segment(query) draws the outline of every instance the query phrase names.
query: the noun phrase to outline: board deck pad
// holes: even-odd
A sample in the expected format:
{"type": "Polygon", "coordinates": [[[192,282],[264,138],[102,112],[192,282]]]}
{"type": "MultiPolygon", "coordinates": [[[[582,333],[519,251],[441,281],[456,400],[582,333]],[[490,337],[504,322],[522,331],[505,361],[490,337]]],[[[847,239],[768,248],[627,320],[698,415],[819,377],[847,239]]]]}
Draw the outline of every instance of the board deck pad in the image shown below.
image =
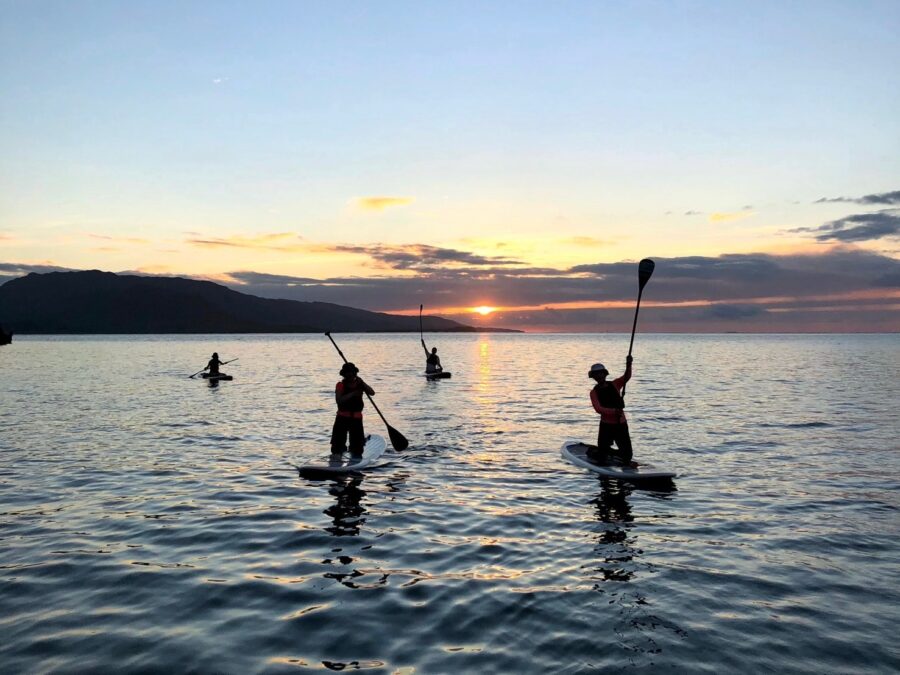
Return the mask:
{"type": "Polygon", "coordinates": [[[570,463],[601,475],[632,482],[670,480],[676,477],[676,473],[671,471],[659,470],[648,464],[641,464],[636,467],[626,466],[620,459],[612,458],[604,462],[598,462],[588,457],[586,452],[597,447],[574,440],[569,439],[564,442],[561,448],[561,456],[570,463]]]}
{"type": "Polygon", "coordinates": [[[442,372],[430,373],[424,373],[423,376],[430,380],[443,379],[447,379],[452,377],[452,373],[447,371],[440,371],[442,372]]]}
{"type": "Polygon", "coordinates": [[[329,454],[323,459],[314,461],[303,465],[294,465],[301,474],[340,474],[358,471],[375,466],[386,450],[386,441],[382,436],[373,434],[368,436],[361,458],[354,459],[346,452],[340,455],[329,454]]]}

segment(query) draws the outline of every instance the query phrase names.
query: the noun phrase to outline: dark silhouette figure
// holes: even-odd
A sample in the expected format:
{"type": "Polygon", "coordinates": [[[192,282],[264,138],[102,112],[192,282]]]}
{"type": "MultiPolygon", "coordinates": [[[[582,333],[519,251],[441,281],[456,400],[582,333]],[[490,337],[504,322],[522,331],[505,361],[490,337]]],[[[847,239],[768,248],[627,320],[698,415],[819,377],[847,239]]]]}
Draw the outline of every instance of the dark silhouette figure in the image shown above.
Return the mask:
{"type": "Polygon", "coordinates": [[[335,398],[338,408],[333,428],[331,440],[331,453],[340,454],[346,450],[347,437],[349,436],[349,446],[351,457],[355,459],[361,457],[365,442],[365,436],[362,411],[364,407],[363,394],[374,396],[375,391],[358,376],[359,369],[352,362],[346,362],[342,367],[339,374],[344,378],[337,383],[335,390],[335,398]]]}
{"type": "Polygon", "coordinates": [[[430,353],[425,345],[424,340],[422,340],[423,349],[426,351],[426,373],[430,374],[444,372],[438,355],[437,354],[437,348],[433,347],[430,353]]]}
{"type": "Polygon", "coordinates": [[[12,332],[6,333],[1,324],[0,327],[0,345],[4,345],[11,344],[12,340],[13,334],[12,332]]]}
{"type": "Polygon", "coordinates": [[[628,356],[626,360],[626,369],[623,375],[611,381],[606,380],[609,372],[602,363],[596,363],[591,366],[588,376],[597,382],[590,394],[591,402],[595,410],[601,417],[598,433],[597,451],[588,451],[588,457],[597,461],[608,461],[609,456],[613,454],[627,464],[631,463],[633,454],[627,419],[624,412],[625,403],[621,393],[627,382],[631,379],[633,357],[628,356]],[[615,442],[617,452],[613,453],[612,446],[615,442]]]}
{"type": "Polygon", "coordinates": [[[212,357],[208,363],[207,368],[209,376],[216,376],[220,375],[219,366],[224,364],[219,359],[218,352],[212,354],[212,357]]]}

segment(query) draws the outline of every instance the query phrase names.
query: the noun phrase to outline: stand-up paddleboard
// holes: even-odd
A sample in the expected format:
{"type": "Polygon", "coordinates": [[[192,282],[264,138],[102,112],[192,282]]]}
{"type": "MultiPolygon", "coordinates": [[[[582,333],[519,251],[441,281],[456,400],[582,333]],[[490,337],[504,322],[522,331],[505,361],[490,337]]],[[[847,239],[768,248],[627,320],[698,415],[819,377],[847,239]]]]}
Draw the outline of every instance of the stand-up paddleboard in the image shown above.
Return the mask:
{"type": "Polygon", "coordinates": [[[429,380],[447,379],[452,377],[452,373],[447,371],[440,371],[442,372],[428,373],[423,373],[424,377],[429,380]]]}
{"type": "Polygon", "coordinates": [[[352,458],[346,453],[339,455],[329,455],[322,460],[318,460],[307,464],[295,466],[301,474],[338,474],[359,471],[376,466],[379,460],[386,450],[386,441],[382,436],[373,434],[367,437],[362,456],[358,458],[352,458]]]}
{"type": "Polygon", "coordinates": [[[203,373],[201,378],[211,381],[232,381],[234,377],[226,374],[211,375],[208,373],[203,373]]]}
{"type": "Polygon", "coordinates": [[[561,446],[561,456],[570,463],[604,476],[630,482],[659,481],[671,480],[677,476],[675,472],[659,470],[647,464],[642,464],[635,467],[627,466],[620,460],[616,458],[611,458],[601,463],[589,458],[587,452],[598,447],[586,444],[579,441],[568,439],[561,446]]]}

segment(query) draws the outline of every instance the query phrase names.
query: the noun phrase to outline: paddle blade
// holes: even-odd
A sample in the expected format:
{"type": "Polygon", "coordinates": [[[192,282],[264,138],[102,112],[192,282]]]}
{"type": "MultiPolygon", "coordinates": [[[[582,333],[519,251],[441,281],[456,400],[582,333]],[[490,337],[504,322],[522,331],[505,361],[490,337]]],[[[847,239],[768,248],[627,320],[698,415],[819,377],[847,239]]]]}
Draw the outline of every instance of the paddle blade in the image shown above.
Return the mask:
{"type": "Polygon", "coordinates": [[[404,435],[389,425],[387,425],[387,430],[392,446],[398,451],[404,450],[409,446],[409,442],[404,435]]]}
{"type": "Polygon", "coordinates": [[[653,273],[655,268],[655,264],[653,260],[649,259],[642,259],[639,264],[638,274],[639,278],[639,286],[641,290],[649,280],[653,273]]]}

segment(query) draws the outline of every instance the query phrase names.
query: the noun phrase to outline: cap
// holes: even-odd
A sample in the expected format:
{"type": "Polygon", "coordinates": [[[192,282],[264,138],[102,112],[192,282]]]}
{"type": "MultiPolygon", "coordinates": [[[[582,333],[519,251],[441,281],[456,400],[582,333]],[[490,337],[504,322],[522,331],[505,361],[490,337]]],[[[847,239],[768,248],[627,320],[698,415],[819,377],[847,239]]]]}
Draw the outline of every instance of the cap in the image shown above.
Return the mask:
{"type": "Polygon", "coordinates": [[[346,362],[341,368],[339,374],[342,376],[352,375],[356,375],[360,370],[351,362],[346,362]]]}

